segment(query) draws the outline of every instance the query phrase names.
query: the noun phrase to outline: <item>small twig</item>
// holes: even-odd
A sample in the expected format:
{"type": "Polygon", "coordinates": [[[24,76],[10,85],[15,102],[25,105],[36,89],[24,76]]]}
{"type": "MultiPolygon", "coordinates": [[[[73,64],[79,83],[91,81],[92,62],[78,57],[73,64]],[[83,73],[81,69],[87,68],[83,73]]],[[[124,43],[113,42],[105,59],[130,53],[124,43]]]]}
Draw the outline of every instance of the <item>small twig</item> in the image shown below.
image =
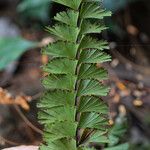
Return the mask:
{"type": "Polygon", "coordinates": [[[18,143],[7,139],[1,136],[0,135],[0,139],[4,141],[5,143],[15,146],[24,144],[22,143],[18,143]]]}
{"type": "Polygon", "coordinates": [[[16,105],[14,105],[14,107],[20,116],[27,125],[31,128],[38,133],[42,135],[43,133],[43,131],[33,125],[26,117],[22,112],[18,106],[16,105]]]}
{"type": "Polygon", "coordinates": [[[32,96],[31,97],[31,101],[34,100],[35,100],[41,97],[42,93],[43,92],[40,92],[32,96]]]}

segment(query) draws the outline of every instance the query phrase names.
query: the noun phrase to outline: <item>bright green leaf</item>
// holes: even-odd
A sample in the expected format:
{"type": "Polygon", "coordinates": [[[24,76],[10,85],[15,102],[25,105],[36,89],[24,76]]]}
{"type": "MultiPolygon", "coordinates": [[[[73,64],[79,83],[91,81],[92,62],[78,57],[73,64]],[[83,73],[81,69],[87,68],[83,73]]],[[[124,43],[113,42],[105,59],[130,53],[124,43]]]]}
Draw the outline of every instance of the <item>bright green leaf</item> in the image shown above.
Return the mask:
{"type": "Polygon", "coordinates": [[[65,12],[61,12],[57,14],[54,18],[56,20],[71,26],[75,26],[76,27],[77,26],[78,18],[79,13],[75,11],[71,10],[66,11],[68,12],[63,11],[65,12]]]}
{"type": "Polygon", "coordinates": [[[104,132],[100,131],[96,131],[95,133],[91,135],[88,141],[88,142],[93,143],[108,143],[109,142],[108,138],[106,134],[106,132],[102,131],[104,132]]]}
{"type": "Polygon", "coordinates": [[[54,107],[50,109],[45,109],[45,110],[40,112],[39,114],[39,118],[41,122],[47,124],[47,125],[53,123],[61,121],[69,121],[74,122],[75,116],[75,111],[76,111],[74,107],[64,106],[57,106],[59,107],[54,107]]]}
{"type": "Polygon", "coordinates": [[[84,20],[86,21],[83,21],[81,28],[80,34],[83,34],[81,35],[85,34],[96,33],[101,33],[103,30],[108,29],[106,27],[98,23],[91,23],[90,21],[84,20]]]}
{"type": "Polygon", "coordinates": [[[95,4],[97,3],[92,3],[88,4],[90,3],[86,3],[82,6],[80,14],[81,18],[92,18],[99,19],[103,19],[104,17],[111,16],[111,12],[110,11],[102,10],[99,5],[95,4]]]}
{"type": "Polygon", "coordinates": [[[108,43],[107,42],[103,40],[99,41],[98,39],[93,38],[89,36],[85,36],[82,40],[80,46],[79,45],[80,49],[96,49],[100,50],[109,49],[108,43]]]}
{"type": "Polygon", "coordinates": [[[107,106],[102,100],[97,97],[91,96],[86,97],[88,96],[84,97],[83,97],[80,99],[80,103],[78,108],[78,112],[96,112],[102,114],[107,115],[108,111],[108,107],[107,106]]]}
{"type": "Polygon", "coordinates": [[[85,80],[81,81],[81,82],[79,86],[78,95],[79,96],[85,96],[89,95],[89,96],[93,95],[98,96],[106,96],[109,90],[107,87],[101,84],[100,83],[98,80],[85,80]]]}
{"type": "Polygon", "coordinates": [[[47,31],[51,34],[55,36],[56,36],[57,39],[60,40],[64,41],[75,42],[77,41],[77,37],[79,33],[79,29],[76,27],[64,25],[58,24],[53,27],[47,27],[47,31]]]}
{"type": "Polygon", "coordinates": [[[76,70],[77,61],[70,60],[65,58],[66,59],[54,59],[48,63],[48,64],[43,67],[43,71],[48,73],[55,74],[68,74],[72,75],[70,74],[74,75],[76,70]]]}
{"type": "Polygon", "coordinates": [[[98,50],[83,50],[81,54],[79,62],[82,63],[100,63],[107,62],[111,60],[111,57],[107,54],[103,52],[101,52],[98,50]]]}
{"type": "Polygon", "coordinates": [[[75,86],[76,77],[75,76],[67,75],[51,75],[47,77],[42,81],[42,82],[45,88],[48,89],[54,90],[55,89],[70,90],[74,90],[75,86]]]}
{"type": "Polygon", "coordinates": [[[73,44],[75,43],[61,42],[57,42],[53,43],[49,45],[47,45],[49,46],[43,49],[43,54],[49,55],[57,58],[58,57],[62,57],[66,58],[75,59],[78,46],[78,45],[73,44]]]}
{"type": "Polygon", "coordinates": [[[64,138],[64,139],[53,141],[55,142],[48,142],[48,146],[42,145],[43,146],[39,149],[41,150],[77,150],[76,147],[76,141],[73,139],[68,139],[64,138]]]}
{"type": "Polygon", "coordinates": [[[79,124],[79,128],[84,128],[82,129],[86,128],[97,129],[105,131],[106,129],[107,124],[108,126],[108,120],[105,118],[100,116],[99,114],[95,113],[91,112],[93,113],[82,113],[81,117],[80,118],[79,124]]]}
{"type": "Polygon", "coordinates": [[[42,97],[39,104],[38,103],[38,108],[43,108],[41,109],[47,108],[49,109],[53,107],[60,106],[64,106],[68,105],[70,106],[74,106],[74,104],[75,94],[72,92],[65,91],[59,90],[57,91],[46,91],[48,92],[44,93],[44,97],[42,97]]]}
{"type": "Polygon", "coordinates": [[[81,79],[93,79],[104,80],[108,78],[108,75],[106,70],[102,68],[99,68],[95,65],[97,64],[82,64],[80,68],[79,74],[78,78],[81,79]]]}
{"type": "Polygon", "coordinates": [[[53,141],[64,138],[70,138],[68,137],[74,138],[76,134],[76,132],[77,124],[73,122],[69,122],[66,121],[62,122],[55,122],[55,124],[48,124],[45,129],[47,132],[47,133],[44,138],[45,138],[45,140],[49,142],[49,141],[53,141]]]}

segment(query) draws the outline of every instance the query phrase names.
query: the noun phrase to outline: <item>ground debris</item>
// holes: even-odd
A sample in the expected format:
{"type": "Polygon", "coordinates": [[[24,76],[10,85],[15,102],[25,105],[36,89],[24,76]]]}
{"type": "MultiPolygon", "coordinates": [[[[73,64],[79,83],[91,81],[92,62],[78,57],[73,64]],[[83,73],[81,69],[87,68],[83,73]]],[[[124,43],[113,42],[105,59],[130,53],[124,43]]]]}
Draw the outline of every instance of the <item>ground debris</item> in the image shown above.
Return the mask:
{"type": "Polygon", "coordinates": [[[0,89],[0,104],[3,105],[18,105],[22,107],[23,109],[28,111],[30,108],[29,103],[28,105],[28,101],[32,100],[31,99],[31,97],[27,96],[20,96],[20,95],[15,97],[14,99],[13,97],[8,91],[1,88],[0,89]]]}

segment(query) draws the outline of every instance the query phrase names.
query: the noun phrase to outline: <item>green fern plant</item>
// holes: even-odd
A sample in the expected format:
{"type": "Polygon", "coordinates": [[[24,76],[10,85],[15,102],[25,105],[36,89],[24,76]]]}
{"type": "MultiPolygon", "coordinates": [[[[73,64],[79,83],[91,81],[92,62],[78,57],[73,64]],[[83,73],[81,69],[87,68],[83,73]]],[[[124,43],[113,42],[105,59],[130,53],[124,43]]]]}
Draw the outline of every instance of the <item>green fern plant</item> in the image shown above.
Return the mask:
{"type": "Polygon", "coordinates": [[[119,114],[115,121],[115,123],[111,129],[108,134],[109,140],[109,144],[105,150],[129,150],[129,144],[127,141],[125,144],[126,139],[124,142],[125,136],[126,138],[125,134],[127,131],[127,120],[126,116],[122,115],[124,114],[119,114]]]}
{"type": "Polygon", "coordinates": [[[110,12],[101,9],[99,5],[99,0],[52,0],[55,2],[63,5],[67,7],[66,11],[58,13],[54,18],[56,24],[52,27],[47,27],[47,31],[55,37],[56,41],[44,48],[43,53],[50,56],[51,59],[47,65],[43,66],[44,73],[45,71],[49,75],[43,79],[42,82],[46,90],[38,106],[40,108],[39,117],[40,121],[44,126],[44,136],[43,136],[45,143],[39,148],[42,150],[94,150],[93,143],[106,143],[109,141],[107,137],[108,125],[108,120],[107,116],[108,112],[108,106],[98,97],[106,96],[109,90],[107,86],[103,85],[102,81],[108,78],[107,72],[105,69],[97,67],[97,63],[103,63],[111,60],[110,56],[106,54],[103,50],[109,48],[107,42],[103,40],[99,40],[93,37],[93,33],[100,33],[107,28],[103,25],[99,25],[99,21],[101,20],[106,16],[111,16],[110,12]]]}

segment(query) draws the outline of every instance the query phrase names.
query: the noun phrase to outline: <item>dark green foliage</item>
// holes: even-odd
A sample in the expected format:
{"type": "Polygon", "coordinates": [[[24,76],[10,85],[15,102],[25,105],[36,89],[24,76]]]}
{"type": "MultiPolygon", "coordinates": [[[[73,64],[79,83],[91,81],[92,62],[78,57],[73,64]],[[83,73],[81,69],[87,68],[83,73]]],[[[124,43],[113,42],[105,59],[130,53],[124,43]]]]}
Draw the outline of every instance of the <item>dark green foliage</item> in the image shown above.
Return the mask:
{"type": "Polygon", "coordinates": [[[46,90],[38,106],[41,110],[39,113],[39,118],[42,124],[44,124],[44,142],[46,143],[41,146],[40,150],[94,150],[94,148],[90,148],[90,145],[94,143],[108,143],[109,141],[107,134],[109,125],[107,116],[108,110],[106,104],[98,97],[102,96],[106,96],[109,90],[101,81],[108,78],[106,69],[97,67],[97,63],[101,63],[110,61],[110,57],[104,51],[104,49],[108,49],[108,45],[106,41],[97,39],[92,37],[92,33],[99,33],[106,28],[102,25],[98,25],[98,21],[102,19],[106,16],[110,16],[111,13],[101,9],[99,5],[99,0],[52,0],[67,7],[68,7],[67,11],[58,13],[54,18],[57,23],[52,27],[48,27],[47,31],[55,37],[56,41],[43,50],[43,53],[48,55],[52,58],[47,65],[43,66],[43,70],[48,73],[48,76],[44,78],[42,82],[46,90]]]}
{"type": "Polygon", "coordinates": [[[138,1],[141,1],[139,0],[104,0],[103,2],[105,7],[110,10],[112,11],[116,11],[124,8],[130,3],[138,1]]]}
{"type": "Polygon", "coordinates": [[[22,14],[25,18],[30,19],[28,18],[33,19],[39,20],[44,22],[48,20],[49,18],[49,14],[48,12],[50,8],[50,4],[51,0],[22,0],[19,4],[17,8],[17,11],[22,14]]]}
{"type": "Polygon", "coordinates": [[[109,134],[109,143],[108,148],[104,149],[107,150],[129,150],[129,143],[123,143],[125,142],[121,140],[125,139],[123,140],[127,141],[124,136],[125,136],[125,134],[127,131],[127,122],[126,117],[120,114],[117,118],[114,125],[110,131],[109,134]]]}

